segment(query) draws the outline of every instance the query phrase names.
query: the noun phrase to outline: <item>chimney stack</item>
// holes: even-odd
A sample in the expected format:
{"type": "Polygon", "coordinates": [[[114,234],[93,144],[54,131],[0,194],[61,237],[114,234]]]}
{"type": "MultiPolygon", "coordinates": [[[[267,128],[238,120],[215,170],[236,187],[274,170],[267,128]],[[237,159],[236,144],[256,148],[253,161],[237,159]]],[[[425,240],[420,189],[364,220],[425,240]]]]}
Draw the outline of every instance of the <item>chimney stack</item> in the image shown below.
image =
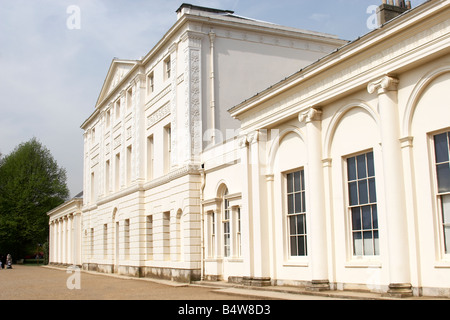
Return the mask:
{"type": "Polygon", "coordinates": [[[395,5],[393,0],[382,0],[383,4],[377,9],[377,14],[378,22],[379,26],[380,26],[398,16],[411,9],[411,1],[399,0],[395,0],[395,5]]]}

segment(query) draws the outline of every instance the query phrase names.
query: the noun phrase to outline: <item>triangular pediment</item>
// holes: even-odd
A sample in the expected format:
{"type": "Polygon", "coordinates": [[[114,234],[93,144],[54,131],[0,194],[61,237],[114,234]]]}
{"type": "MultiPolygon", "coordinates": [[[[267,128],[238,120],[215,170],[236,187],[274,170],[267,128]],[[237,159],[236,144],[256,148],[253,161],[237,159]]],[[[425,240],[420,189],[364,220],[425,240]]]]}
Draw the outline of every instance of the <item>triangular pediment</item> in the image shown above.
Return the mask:
{"type": "Polygon", "coordinates": [[[135,60],[122,60],[114,59],[111,64],[106,77],[99,96],[97,102],[97,106],[115,89],[128,74],[134,67],[139,62],[135,60]]]}

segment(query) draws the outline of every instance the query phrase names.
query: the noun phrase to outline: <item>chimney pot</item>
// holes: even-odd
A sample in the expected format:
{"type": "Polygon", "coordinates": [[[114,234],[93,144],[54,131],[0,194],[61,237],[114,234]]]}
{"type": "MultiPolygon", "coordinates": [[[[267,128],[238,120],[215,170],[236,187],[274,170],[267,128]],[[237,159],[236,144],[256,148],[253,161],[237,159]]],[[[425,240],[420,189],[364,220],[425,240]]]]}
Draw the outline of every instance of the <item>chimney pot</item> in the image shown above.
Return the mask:
{"type": "Polygon", "coordinates": [[[382,0],[382,4],[377,10],[377,14],[378,22],[379,26],[380,26],[391,20],[396,17],[402,14],[411,8],[411,1],[409,0],[405,3],[405,0],[396,0],[394,6],[394,0],[382,0]]]}

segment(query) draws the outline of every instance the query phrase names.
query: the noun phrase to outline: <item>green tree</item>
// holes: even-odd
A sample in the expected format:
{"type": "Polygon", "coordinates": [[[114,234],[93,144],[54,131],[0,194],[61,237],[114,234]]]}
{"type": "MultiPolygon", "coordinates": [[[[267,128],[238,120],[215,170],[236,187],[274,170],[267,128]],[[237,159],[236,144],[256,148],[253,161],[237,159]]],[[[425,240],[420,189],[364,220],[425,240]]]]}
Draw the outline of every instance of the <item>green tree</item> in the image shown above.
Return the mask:
{"type": "Polygon", "coordinates": [[[66,182],[66,172],[64,168],[59,168],[50,151],[34,138],[29,141],[18,146],[14,151],[0,159],[0,252],[13,254],[13,258],[22,256],[27,248],[36,246],[36,244],[46,242],[48,237],[48,217],[46,213],[64,202],[68,198],[69,192],[66,182]]]}

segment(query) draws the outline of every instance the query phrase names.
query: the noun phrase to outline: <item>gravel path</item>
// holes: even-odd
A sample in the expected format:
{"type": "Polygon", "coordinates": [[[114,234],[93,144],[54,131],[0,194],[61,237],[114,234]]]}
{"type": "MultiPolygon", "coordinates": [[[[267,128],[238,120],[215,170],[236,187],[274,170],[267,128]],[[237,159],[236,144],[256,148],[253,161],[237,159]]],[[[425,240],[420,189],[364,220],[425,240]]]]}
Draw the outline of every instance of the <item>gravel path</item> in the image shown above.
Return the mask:
{"type": "Polygon", "coordinates": [[[221,294],[210,288],[188,286],[186,285],[181,286],[176,284],[168,285],[151,281],[132,279],[125,279],[106,275],[81,272],[77,273],[69,273],[65,270],[54,269],[40,266],[13,265],[13,269],[0,269],[0,300],[248,300],[252,298],[238,295],[228,295],[221,294]],[[67,282],[72,286],[79,285],[80,289],[68,289],[67,282]]]}

